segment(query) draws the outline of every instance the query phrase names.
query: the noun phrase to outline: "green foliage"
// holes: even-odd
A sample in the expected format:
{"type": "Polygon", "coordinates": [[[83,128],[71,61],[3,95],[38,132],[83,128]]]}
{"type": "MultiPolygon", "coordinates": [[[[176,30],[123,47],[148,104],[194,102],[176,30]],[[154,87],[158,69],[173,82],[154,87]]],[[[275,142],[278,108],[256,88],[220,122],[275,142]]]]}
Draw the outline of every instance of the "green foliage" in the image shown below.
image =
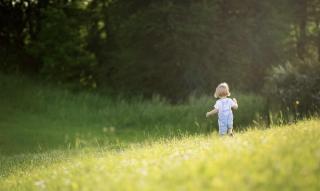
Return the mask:
{"type": "Polygon", "coordinates": [[[204,9],[198,6],[188,7],[177,3],[167,2],[157,2],[150,4],[146,10],[137,11],[124,20],[115,33],[119,49],[115,54],[115,60],[120,64],[116,67],[118,72],[113,74],[116,84],[121,88],[127,89],[134,92],[141,92],[148,96],[157,94],[177,100],[181,99],[187,96],[190,92],[201,89],[202,93],[205,88],[212,88],[211,79],[209,76],[211,70],[202,70],[212,62],[208,53],[210,49],[215,49],[213,41],[214,33],[209,31],[210,23],[214,23],[215,15],[207,16],[213,13],[214,9],[204,9]],[[124,28],[128,30],[121,30],[124,28]]]}
{"type": "MultiPolygon", "coordinates": [[[[259,93],[263,86],[268,70],[279,63],[298,58],[302,60],[310,59],[319,60],[320,46],[320,0],[274,0],[264,1],[248,0],[242,1],[234,0],[224,1],[220,0],[186,1],[171,0],[163,1],[141,0],[132,1],[124,0],[111,0],[91,1],[83,0],[61,1],[32,1],[28,0],[12,1],[7,0],[0,4],[0,29],[0,70],[6,72],[29,73],[41,80],[49,80],[74,87],[97,88],[101,91],[129,96],[137,95],[150,98],[157,95],[167,98],[176,103],[186,100],[190,94],[199,95],[206,94],[220,82],[226,81],[235,89],[259,93]]],[[[298,63],[292,62],[293,67],[298,63]]]]}
{"type": "Polygon", "coordinates": [[[283,111],[288,111],[296,115],[304,116],[312,114],[319,111],[320,107],[320,65],[318,61],[310,60],[306,61],[296,61],[299,62],[294,64],[289,62],[284,65],[280,65],[273,68],[270,72],[265,89],[266,93],[270,98],[271,103],[278,104],[282,105],[279,109],[283,111]]]}
{"type": "Polygon", "coordinates": [[[277,8],[269,6],[265,3],[256,3],[256,9],[247,10],[247,6],[252,2],[243,3],[220,1],[214,1],[206,3],[167,1],[149,2],[141,6],[131,4],[127,6],[126,1],[119,1],[108,6],[108,14],[105,23],[109,25],[107,32],[110,36],[106,43],[114,42],[117,48],[109,52],[111,60],[102,61],[102,71],[114,71],[102,76],[100,81],[108,81],[111,77],[114,87],[123,91],[144,93],[142,94],[149,96],[157,94],[176,100],[184,99],[191,93],[206,93],[222,81],[226,81],[239,89],[257,90],[262,86],[266,68],[273,64],[278,62],[283,50],[281,43],[290,29],[288,25],[283,25],[286,19],[286,15],[279,15],[284,8],[284,4],[280,4],[277,8]],[[275,22],[276,18],[280,21],[275,22]],[[264,12],[268,13],[267,17],[264,12]]]}
{"type": "Polygon", "coordinates": [[[96,88],[96,83],[93,77],[93,68],[96,63],[94,55],[86,50],[86,43],[83,38],[83,28],[74,17],[67,16],[64,10],[60,8],[47,8],[44,12],[42,22],[42,27],[37,39],[37,41],[33,42],[30,48],[30,53],[42,61],[41,73],[47,78],[58,83],[72,83],[78,86],[85,86],[91,88],[96,88]]]}
{"type": "Polygon", "coordinates": [[[164,1],[141,0],[137,1],[119,0],[86,1],[82,0],[66,1],[26,1],[7,1],[2,7],[1,18],[9,18],[13,20],[15,15],[16,19],[14,23],[1,22],[0,25],[5,29],[0,38],[5,44],[0,46],[1,70],[24,72],[21,68],[34,68],[33,75],[42,74],[40,80],[47,79],[58,82],[72,84],[77,86],[94,87],[98,84],[100,90],[130,95],[142,95],[150,98],[155,95],[163,96],[177,102],[184,100],[191,94],[200,94],[207,93],[221,81],[228,81],[233,88],[257,91],[263,86],[266,69],[288,57],[284,52],[296,46],[285,42],[295,42],[290,35],[292,23],[299,22],[293,18],[293,13],[299,6],[287,0],[255,1],[249,0],[244,2],[215,0],[211,1],[178,1],[174,0],[164,1]]]}
{"type": "MultiPolygon", "coordinates": [[[[27,79],[0,75],[0,82],[0,121],[1,135],[0,154],[13,154],[29,152],[41,152],[53,149],[74,149],[96,145],[97,143],[106,147],[115,147],[119,144],[126,145],[131,142],[139,142],[143,140],[177,137],[184,135],[206,134],[217,130],[217,118],[206,119],[205,114],[215,104],[215,99],[206,96],[198,97],[192,97],[184,104],[172,105],[157,96],[148,101],[138,98],[133,98],[129,101],[119,97],[113,98],[84,92],[75,94],[70,91],[42,85],[37,85],[27,79]]],[[[235,114],[235,131],[243,130],[249,125],[253,124],[253,120],[258,121],[258,115],[262,112],[264,101],[260,96],[235,93],[234,96],[239,100],[239,109],[235,114]]]]}

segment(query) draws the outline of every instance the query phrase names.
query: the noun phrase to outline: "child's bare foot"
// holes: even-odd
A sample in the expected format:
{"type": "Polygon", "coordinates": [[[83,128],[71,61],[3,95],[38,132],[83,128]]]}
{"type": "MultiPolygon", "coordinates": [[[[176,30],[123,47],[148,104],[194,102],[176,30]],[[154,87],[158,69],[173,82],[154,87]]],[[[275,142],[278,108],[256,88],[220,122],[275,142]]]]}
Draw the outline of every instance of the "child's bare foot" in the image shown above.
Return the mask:
{"type": "Polygon", "coordinates": [[[228,129],[228,132],[227,132],[229,136],[233,137],[234,136],[233,131],[233,129],[232,128],[228,129]]]}

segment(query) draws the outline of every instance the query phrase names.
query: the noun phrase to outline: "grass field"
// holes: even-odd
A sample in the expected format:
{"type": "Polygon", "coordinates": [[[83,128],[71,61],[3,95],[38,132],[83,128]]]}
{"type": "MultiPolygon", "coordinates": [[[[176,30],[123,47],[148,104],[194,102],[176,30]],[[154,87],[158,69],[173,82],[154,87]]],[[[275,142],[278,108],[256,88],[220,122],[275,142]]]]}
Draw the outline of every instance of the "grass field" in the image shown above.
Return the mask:
{"type": "Polygon", "coordinates": [[[208,136],[203,135],[182,137],[178,139],[160,140],[153,142],[134,144],[127,148],[110,150],[101,148],[82,150],[75,152],[55,151],[39,154],[29,154],[6,157],[1,157],[1,169],[0,190],[320,190],[320,120],[315,120],[301,122],[295,125],[271,128],[267,130],[252,130],[238,134],[234,137],[219,137],[215,134],[208,136]]]}
{"type": "MultiPolygon", "coordinates": [[[[217,129],[216,118],[206,119],[205,114],[213,105],[216,100],[206,97],[197,98],[193,97],[186,103],[177,105],[171,105],[156,96],[153,100],[144,101],[139,98],[133,98],[127,102],[119,97],[115,98],[89,93],[76,93],[35,83],[27,79],[0,75],[0,154],[10,155],[14,154],[43,152],[57,149],[66,150],[100,146],[115,148],[149,140],[153,141],[157,139],[177,137],[186,135],[207,134],[217,129]]],[[[236,94],[240,105],[246,105],[240,111],[235,114],[235,127],[238,131],[252,123],[254,119],[259,121],[258,114],[264,110],[262,98],[252,95],[236,94]]]]}
{"type": "Polygon", "coordinates": [[[263,99],[252,95],[237,95],[240,107],[236,114],[236,137],[219,137],[215,131],[216,120],[206,120],[203,116],[214,101],[206,97],[190,99],[186,104],[171,105],[158,98],[147,101],[136,99],[125,101],[119,98],[109,98],[87,93],[76,93],[37,84],[22,78],[18,79],[7,76],[0,76],[0,157],[0,191],[47,190],[163,190],[320,190],[320,120],[316,118],[299,122],[296,124],[266,128],[259,121],[258,113],[263,111],[263,99]]]}

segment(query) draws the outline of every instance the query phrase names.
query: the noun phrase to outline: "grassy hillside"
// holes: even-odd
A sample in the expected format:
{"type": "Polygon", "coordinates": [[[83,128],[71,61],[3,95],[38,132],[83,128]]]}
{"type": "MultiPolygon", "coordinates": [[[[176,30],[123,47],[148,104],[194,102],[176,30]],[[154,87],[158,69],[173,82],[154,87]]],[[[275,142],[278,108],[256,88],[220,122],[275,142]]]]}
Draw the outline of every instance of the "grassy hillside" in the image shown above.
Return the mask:
{"type": "MultiPolygon", "coordinates": [[[[216,118],[205,119],[205,112],[209,110],[216,101],[212,98],[204,97],[198,98],[192,97],[187,103],[176,105],[171,105],[156,97],[152,100],[144,101],[138,98],[132,98],[129,102],[119,98],[112,98],[90,93],[74,93],[69,91],[35,83],[27,79],[1,75],[0,76],[0,154],[10,155],[22,153],[41,152],[58,149],[63,150],[90,148],[100,146],[107,148],[122,148],[133,143],[137,143],[165,138],[179,137],[187,135],[206,134],[216,130],[216,118]]],[[[258,113],[262,112],[264,103],[261,98],[253,95],[234,94],[239,99],[240,111],[235,113],[235,129],[240,129],[252,123],[258,113]]]]}
{"type": "Polygon", "coordinates": [[[1,167],[0,190],[110,190],[245,190],[320,190],[320,120],[310,120],[289,126],[275,127],[265,130],[258,130],[252,129],[244,133],[238,134],[234,137],[219,137],[215,134],[208,136],[202,135],[182,137],[178,139],[161,140],[151,143],[143,143],[132,145],[128,148],[109,151],[102,148],[91,149],[73,153],[64,151],[47,152],[42,154],[22,155],[7,157],[0,157],[1,167]]]}
{"type": "Polygon", "coordinates": [[[214,131],[216,123],[215,119],[204,119],[205,112],[211,107],[215,100],[207,97],[191,98],[189,102],[178,105],[171,105],[158,98],[146,102],[136,98],[126,102],[120,98],[111,98],[88,93],[76,93],[34,83],[24,78],[13,78],[9,76],[0,76],[0,190],[40,190],[165,190],[320,190],[320,120],[316,119],[302,122],[290,126],[274,127],[267,129],[257,124],[253,129],[240,133],[241,128],[245,127],[257,119],[256,114],[262,112],[264,103],[261,98],[251,95],[235,95],[239,101],[240,109],[235,113],[236,119],[235,124],[238,131],[235,137],[219,137],[214,131]]]}

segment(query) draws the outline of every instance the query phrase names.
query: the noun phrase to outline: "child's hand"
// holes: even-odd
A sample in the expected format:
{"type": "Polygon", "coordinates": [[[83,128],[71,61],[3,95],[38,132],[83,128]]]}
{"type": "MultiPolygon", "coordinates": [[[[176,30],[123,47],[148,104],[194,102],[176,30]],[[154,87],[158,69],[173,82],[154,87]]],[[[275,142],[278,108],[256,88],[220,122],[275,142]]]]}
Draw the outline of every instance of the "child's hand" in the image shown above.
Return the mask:
{"type": "Polygon", "coordinates": [[[238,109],[238,104],[236,99],[235,98],[231,99],[233,100],[234,104],[232,107],[233,110],[234,108],[234,110],[238,109]]]}
{"type": "Polygon", "coordinates": [[[231,99],[236,103],[237,103],[237,102],[236,98],[231,99]]]}
{"type": "Polygon", "coordinates": [[[210,115],[210,113],[208,111],[206,114],[207,119],[210,115]]]}

